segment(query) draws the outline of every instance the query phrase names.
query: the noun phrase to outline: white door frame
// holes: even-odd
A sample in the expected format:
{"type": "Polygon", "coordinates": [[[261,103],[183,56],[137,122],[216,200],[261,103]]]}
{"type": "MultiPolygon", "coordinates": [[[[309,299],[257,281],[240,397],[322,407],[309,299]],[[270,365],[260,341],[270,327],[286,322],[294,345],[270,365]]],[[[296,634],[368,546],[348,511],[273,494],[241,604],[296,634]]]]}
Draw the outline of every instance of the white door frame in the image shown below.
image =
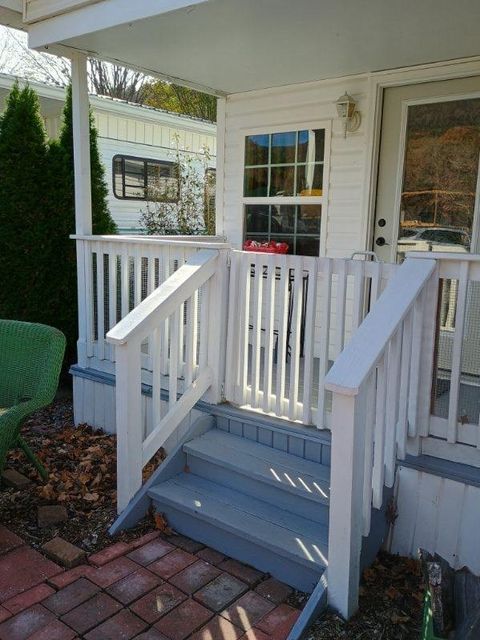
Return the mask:
{"type": "MultiPolygon", "coordinates": [[[[400,214],[400,208],[403,185],[403,173],[405,164],[406,142],[406,138],[408,118],[408,110],[410,106],[425,104],[432,104],[459,100],[480,99],[480,91],[468,92],[445,95],[432,96],[423,98],[414,98],[402,100],[401,105],[400,137],[395,178],[395,191],[394,214],[400,214]]],[[[471,248],[479,248],[479,222],[478,218],[479,212],[479,193],[480,159],[477,169],[476,196],[474,206],[471,234],[471,248]]],[[[399,228],[399,220],[394,222],[393,232],[391,239],[391,261],[394,262],[397,252],[397,248],[399,228]]],[[[374,226],[372,228],[372,244],[375,235],[374,226]]],[[[373,225],[375,225],[376,213],[374,208],[374,216],[373,225]]]]}
{"type": "Polygon", "coordinates": [[[366,121],[366,134],[368,142],[366,154],[367,158],[365,177],[366,188],[362,209],[365,213],[363,233],[364,246],[366,250],[370,250],[373,244],[379,159],[383,104],[383,93],[386,88],[468,77],[480,74],[480,56],[462,60],[423,65],[419,67],[373,73],[369,78],[368,85],[368,93],[369,97],[366,121]]]}

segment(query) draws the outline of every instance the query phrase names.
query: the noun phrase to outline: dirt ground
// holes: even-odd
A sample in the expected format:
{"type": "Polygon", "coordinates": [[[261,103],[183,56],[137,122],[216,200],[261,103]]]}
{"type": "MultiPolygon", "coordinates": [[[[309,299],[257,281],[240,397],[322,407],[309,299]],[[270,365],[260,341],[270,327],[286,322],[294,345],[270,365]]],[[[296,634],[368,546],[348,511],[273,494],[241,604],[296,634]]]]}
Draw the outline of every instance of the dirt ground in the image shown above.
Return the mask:
{"type": "MultiPolygon", "coordinates": [[[[74,427],[71,399],[67,396],[27,420],[22,434],[49,470],[49,480],[44,484],[20,451],[10,452],[7,465],[16,469],[31,480],[30,486],[21,490],[3,487],[0,491],[0,521],[36,548],[57,535],[91,553],[113,543],[107,531],[116,516],[116,474],[115,437],[95,430],[88,426],[74,427]],[[48,504],[64,504],[68,513],[68,520],[52,527],[41,529],[37,526],[37,506],[48,504]]],[[[372,567],[365,571],[362,580],[359,612],[348,624],[330,611],[316,622],[306,637],[310,640],[412,640],[420,637],[423,596],[423,587],[420,565],[417,561],[381,553],[372,567]]],[[[119,534],[114,540],[128,540],[153,529],[160,522],[149,515],[132,530],[119,534]]],[[[146,476],[160,463],[164,456],[162,451],[145,471],[146,476]]],[[[302,605],[307,599],[306,594],[296,593],[292,597],[292,603],[302,605]]]]}

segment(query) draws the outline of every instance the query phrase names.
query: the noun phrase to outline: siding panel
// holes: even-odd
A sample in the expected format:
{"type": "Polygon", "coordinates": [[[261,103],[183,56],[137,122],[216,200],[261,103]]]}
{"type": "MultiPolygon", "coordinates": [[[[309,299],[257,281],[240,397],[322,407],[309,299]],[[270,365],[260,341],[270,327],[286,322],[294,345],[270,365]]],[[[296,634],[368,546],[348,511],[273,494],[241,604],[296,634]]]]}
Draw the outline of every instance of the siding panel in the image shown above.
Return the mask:
{"type": "Polygon", "coordinates": [[[417,556],[419,546],[432,553],[437,553],[449,561],[456,570],[466,566],[475,574],[480,575],[480,546],[478,540],[478,533],[480,529],[480,488],[410,468],[400,467],[398,473],[398,495],[397,502],[398,516],[394,527],[391,546],[391,552],[403,555],[417,556]]]}

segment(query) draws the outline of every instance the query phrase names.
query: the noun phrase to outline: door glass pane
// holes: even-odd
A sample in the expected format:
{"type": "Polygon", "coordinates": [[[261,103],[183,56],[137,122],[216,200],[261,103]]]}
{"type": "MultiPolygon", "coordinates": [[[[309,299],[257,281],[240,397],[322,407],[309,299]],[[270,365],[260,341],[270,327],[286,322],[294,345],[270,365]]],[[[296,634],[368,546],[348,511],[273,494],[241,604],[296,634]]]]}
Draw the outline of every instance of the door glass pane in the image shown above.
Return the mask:
{"type": "MultiPolygon", "coordinates": [[[[480,137],[480,98],[409,105],[405,145],[405,158],[400,208],[400,224],[397,250],[401,261],[406,251],[453,252],[462,253],[479,251],[475,220],[478,204],[480,137]]],[[[463,323],[459,323],[459,291],[462,284],[456,279],[445,279],[440,282],[437,336],[432,397],[432,414],[447,419],[451,410],[456,406],[456,419],[459,424],[478,424],[480,411],[480,283],[468,282],[463,313],[463,323]],[[460,345],[461,356],[458,375],[452,377],[454,345],[457,341],[460,345]],[[458,404],[451,402],[458,395],[458,404]]],[[[459,440],[465,438],[460,425],[459,440]]]]}
{"type": "Polygon", "coordinates": [[[398,249],[400,257],[410,250],[459,252],[478,251],[472,236],[478,178],[480,145],[480,98],[412,105],[408,107],[405,159],[400,211],[400,223],[398,249]]]}

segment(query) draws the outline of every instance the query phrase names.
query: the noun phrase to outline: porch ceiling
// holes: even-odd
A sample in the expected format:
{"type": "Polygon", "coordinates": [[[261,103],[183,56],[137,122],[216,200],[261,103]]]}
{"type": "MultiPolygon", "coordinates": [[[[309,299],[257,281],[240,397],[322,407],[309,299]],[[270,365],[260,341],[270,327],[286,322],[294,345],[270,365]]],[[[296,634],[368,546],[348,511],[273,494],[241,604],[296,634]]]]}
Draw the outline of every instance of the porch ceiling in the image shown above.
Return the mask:
{"type": "MultiPolygon", "coordinates": [[[[106,22],[89,19],[80,20],[82,10],[54,19],[52,32],[58,42],[93,53],[106,59],[121,61],[130,65],[208,88],[220,93],[232,93],[372,71],[480,55],[478,31],[480,4],[477,0],[459,0],[454,4],[449,0],[403,0],[399,2],[380,0],[249,0],[210,0],[137,21],[125,16],[122,24],[122,9],[115,12],[111,0],[87,7],[82,11],[111,11],[113,16],[108,28],[97,26],[106,22]]],[[[34,46],[48,42],[48,20],[31,26],[31,41],[34,46]]]]}

